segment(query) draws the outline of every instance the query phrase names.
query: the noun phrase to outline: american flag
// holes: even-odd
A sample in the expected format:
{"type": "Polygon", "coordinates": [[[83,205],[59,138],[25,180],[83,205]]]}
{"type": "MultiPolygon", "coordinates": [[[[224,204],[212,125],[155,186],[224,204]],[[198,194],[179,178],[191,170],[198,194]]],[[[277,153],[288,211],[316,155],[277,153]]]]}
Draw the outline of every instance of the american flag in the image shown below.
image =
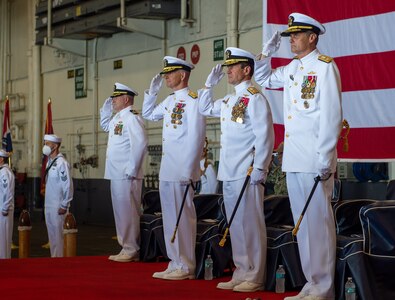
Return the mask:
{"type": "MultiPolygon", "coordinates": [[[[51,99],[48,100],[47,109],[47,114],[45,126],[44,134],[54,134],[54,132],[52,122],[52,114],[51,103],[51,99]]],[[[45,155],[43,155],[42,158],[41,174],[40,189],[40,193],[45,196],[45,176],[46,166],[48,161],[48,157],[45,155]]]]}
{"type": "Polygon", "coordinates": [[[10,116],[9,101],[8,97],[6,97],[4,111],[3,125],[2,138],[2,149],[10,153],[13,151],[13,150],[10,127],[10,116]]]}
{"type": "MultiPolygon", "coordinates": [[[[392,29],[395,22],[395,0],[335,0],[327,1],[305,0],[263,0],[263,42],[267,41],[275,31],[282,31],[286,29],[288,17],[292,12],[299,12],[310,16],[321,22],[326,28],[326,33],[320,36],[318,48],[321,53],[333,57],[340,71],[342,84],[343,116],[348,122],[350,126],[350,132],[348,137],[349,147],[349,152],[344,152],[339,141],[338,152],[339,159],[345,161],[395,161],[395,146],[391,141],[395,135],[395,67],[395,30],[392,29]]],[[[276,146],[284,139],[282,105],[282,90],[264,90],[271,105],[275,124],[276,146]]],[[[288,40],[283,38],[279,51],[273,56],[272,63],[273,68],[282,65],[287,64],[294,55],[290,51],[288,40]]]]}

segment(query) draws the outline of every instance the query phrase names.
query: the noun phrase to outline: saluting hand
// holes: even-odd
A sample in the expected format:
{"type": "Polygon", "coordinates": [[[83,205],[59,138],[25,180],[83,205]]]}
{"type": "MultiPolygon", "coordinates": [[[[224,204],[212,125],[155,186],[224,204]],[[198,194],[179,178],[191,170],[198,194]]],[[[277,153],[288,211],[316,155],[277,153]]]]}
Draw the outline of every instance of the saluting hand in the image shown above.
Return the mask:
{"type": "Polygon", "coordinates": [[[269,57],[273,55],[279,48],[281,43],[281,36],[279,31],[276,31],[273,35],[269,40],[268,42],[263,45],[262,54],[267,57],[269,57]]]}
{"type": "Polygon", "coordinates": [[[106,112],[112,112],[112,98],[110,97],[108,97],[105,101],[103,105],[102,110],[106,112]]]}
{"type": "Polygon", "coordinates": [[[208,88],[210,88],[218,84],[224,76],[225,75],[222,71],[222,66],[221,64],[217,64],[212,70],[208,76],[206,81],[205,86],[208,88]]]}
{"type": "Polygon", "coordinates": [[[151,82],[148,93],[151,95],[156,95],[159,91],[161,87],[163,80],[162,76],[159,74],[158,74],[154,76],[151,82]]]}

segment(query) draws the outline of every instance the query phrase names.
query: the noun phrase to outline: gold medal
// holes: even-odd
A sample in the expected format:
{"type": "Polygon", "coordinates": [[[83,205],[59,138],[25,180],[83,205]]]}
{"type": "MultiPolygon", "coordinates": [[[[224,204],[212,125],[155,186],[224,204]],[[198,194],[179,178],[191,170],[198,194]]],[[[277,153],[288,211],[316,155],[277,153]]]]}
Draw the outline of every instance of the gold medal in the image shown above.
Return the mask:
{"type": "Polygon", "coordinates": [[[305,100],[304,103],[304,108],[307,109],[309,108],[309,104],[307,100],[305,100]]]}

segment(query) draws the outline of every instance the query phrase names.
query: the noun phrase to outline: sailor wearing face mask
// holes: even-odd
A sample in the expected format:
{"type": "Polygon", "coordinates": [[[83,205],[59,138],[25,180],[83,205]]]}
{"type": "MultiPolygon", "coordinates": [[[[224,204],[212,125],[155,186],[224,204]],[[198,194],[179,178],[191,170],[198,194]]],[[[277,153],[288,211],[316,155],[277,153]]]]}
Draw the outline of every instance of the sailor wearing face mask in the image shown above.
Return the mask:
{"type": "Polygon", "coordinates": [[[14,205],[14,198],[15,180],[14,175],[12,171],[9,166],[10,154],[4,150],[0,150],[0,217],[0,259],[11,258],[12,233],[13,231],[14,205]]]}
{"type": "Polygon", "coordinates": [[[45,217],[50,247],[51,257],[63,257],[63,225],[66,213],[73,197],[73,183],[70,174],[70,168],[69,164],[63,155],[59,151],[60,146],[62,139],[54,134],[44,136],[44,145],[42,151],[44,155],[48,156],[48,160],[45,173],[45,180],[46,184],[45,195],[45,217]]]}

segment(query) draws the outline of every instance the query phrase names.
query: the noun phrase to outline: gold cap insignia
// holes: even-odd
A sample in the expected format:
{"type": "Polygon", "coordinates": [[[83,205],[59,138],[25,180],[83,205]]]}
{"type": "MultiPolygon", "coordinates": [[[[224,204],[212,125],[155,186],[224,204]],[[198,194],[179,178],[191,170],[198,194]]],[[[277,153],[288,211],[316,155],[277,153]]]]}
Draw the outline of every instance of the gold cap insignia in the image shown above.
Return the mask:
{"type": "Polygon", "coordinates": [[[225,54],[226,54],[226,59],[229,59],[231,55],[231,51],[229,50],[227,50],[225,54]]]}
{"type": "Polygon", "coordinates": [[[288,25],[289,27],[292,26],[292,25],[294,21],[294,17],[292,16],[290,16],[288,20],[288,25]]]}

